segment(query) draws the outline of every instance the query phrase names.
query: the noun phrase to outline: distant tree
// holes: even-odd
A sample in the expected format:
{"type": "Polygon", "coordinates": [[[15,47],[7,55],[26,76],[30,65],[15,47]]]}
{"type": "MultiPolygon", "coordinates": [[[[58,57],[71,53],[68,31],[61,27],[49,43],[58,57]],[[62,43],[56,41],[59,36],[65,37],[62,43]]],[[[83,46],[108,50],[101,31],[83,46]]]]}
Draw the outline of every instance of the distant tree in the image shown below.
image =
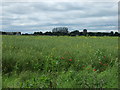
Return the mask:
{"type": "Polygon", "coordinates": [[[103,33],[102,32],[98,32],[97,31],[96,36],[103,36],[103,33]]]}
{"type": "Polygon", "coordinates": [[[44,35],[50,35],[51,37],[52,33],[53,32],[45,32],[44,35]]]}
{"type": "Polygon", "coordinates": [[[38,35],[40,33],[38,32],[34,32],[34,35],[38,35]]]}
{"type": "Polygon", "coordinates": [[[87,36],[87,29],[83,29],[83,32],[84,36],[87,36]]]}
{"type": "Polygon", "coordinates": [[[34,35],[43,35],[43,33],[41,32],[34,32],[34,35]]]}
{"type": "Polygon", "coordinates": [[[115,32],[114,36],[119,36],[119,33],[117,32],[115,32]]]}
{"type": "Polygon", "coordinates": [[[110,36],[113,36],[114,34],[114,32],[112,30],[110,33],[110,36]]]}
{"type": "Polygon", "coordinates": [[[102,36],[109,36],[111,34],[106,32],[105,32],[101,33],[104,35],[102,36]]]}
{"type": "Polygon", "coordinates": [[[6,32],[2,32],[2,35],[7,35],[7,33],[6,32]]]}
{"type": "Polygon", "coordinates": [[[95,36],[97,34],[93,32],[88,32],[88,34],[87,32],[88,36],[95,36]]]}
{"type": "Polygon", "coordinates": [[[58,32],[61,33],[59,32],[64,33],[68,33],[68,28],[66,27],[55,27],[57,28],[53,28],[52,32],[54,33],[58,32]]]}
{"type": "Polygon", "coordinates": [[[41,32],[39,32],[39,35],[43,35],[43,33],[41,32]]]}
{"type": "Polygon", "coordinates": [[[27,33],[23,34],[26,35],[30,35],[27,33]]]}
{"type": "Polygon", "coordinates": [[[79,32],[79,35],[82,36],[84,35],[83,32],[79,32]]]}
{"type": "Polygon", "coordinates": [[[13,32],[13,35],[16,35],[16,32],[13,32]]]}
{"type": "Polygon", "coordinates": [[[70,36],[75,36],[80,34],[78,30],[77,30],[70,32],[70,36]]]}

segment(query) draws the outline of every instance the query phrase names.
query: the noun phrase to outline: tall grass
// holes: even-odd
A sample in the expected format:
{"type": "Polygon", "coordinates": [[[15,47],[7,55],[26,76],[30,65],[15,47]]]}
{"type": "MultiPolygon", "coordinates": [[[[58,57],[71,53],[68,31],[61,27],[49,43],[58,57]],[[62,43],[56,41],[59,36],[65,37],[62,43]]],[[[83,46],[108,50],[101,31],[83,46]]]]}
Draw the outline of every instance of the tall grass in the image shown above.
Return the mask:
{"type": "Polygon", "coordinates": [[[118,86],[118,71],[117,73],[118,65],[118,38],[116,37],[79,37],[58,36],[60,37],[54,36],[3,36],[3,42],[2,49],[3,47],[2,56],[3,54],[2,59],[3,83],[3,87],[16,88],[48,88],[101,88],[99,87],[108,88],[117,88],[118,86]]]}

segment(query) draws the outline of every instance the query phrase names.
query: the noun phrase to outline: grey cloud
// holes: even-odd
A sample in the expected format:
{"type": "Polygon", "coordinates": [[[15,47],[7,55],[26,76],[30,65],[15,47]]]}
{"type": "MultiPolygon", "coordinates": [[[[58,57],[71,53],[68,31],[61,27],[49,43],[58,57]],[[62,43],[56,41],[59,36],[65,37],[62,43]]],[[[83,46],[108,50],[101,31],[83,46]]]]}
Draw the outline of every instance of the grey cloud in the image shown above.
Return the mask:
{"type": "Polygon", "coordinates": [[[46,30],[52,30],[53,27],[61,26],[65,26],[69,27],[70,30],[75,29],[82,29],[87,28],[91,30],[93,29],[94,30],[113,30],[118,28],[116,28],[117,24],[117,4],[115,3],[96,3],[92,2],[88,3],[82,2],[78,3],[78,2],[41,2],[39,3],[4,3],[3,6],[3,25],[4,25],[3,29],[6,30],[10,30],[8,29],[15,30],[20,30],[23,32],[41,30],[45,31],[46,30]]]}
{"type": "Polygon", "coordinates": [[[30,3],[19,3],[5,2],[7,3],[3,3],[2,7],[3,11],[3,15],[8,14],[14,14],[21,15],[32,14],[30,13],[34,12],[33,8],[30,3]]]}

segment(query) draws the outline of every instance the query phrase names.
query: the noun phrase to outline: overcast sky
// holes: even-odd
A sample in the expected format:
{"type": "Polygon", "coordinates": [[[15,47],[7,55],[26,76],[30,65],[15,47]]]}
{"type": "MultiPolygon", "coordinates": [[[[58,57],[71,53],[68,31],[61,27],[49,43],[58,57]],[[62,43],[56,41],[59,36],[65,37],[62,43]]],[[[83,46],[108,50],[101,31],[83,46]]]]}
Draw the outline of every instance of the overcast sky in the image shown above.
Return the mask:
{"type": "Polygon", "coordinates": [[[3,12],[2,17],[2,23],[3,31],[19,31],[25,33],[32,33],[36,31],[43,31],[41,32],[51,31],[55,27],[64,27],[64,26],[69,28],[69,31],[77,30],[82,31],[83,29],[87,29],[89,31],[99,31],[104,32],[117,31],[118,29],[118,3],[116,2],[21,2],[17,3],[11,2],[5,2],[4,4],[3,2],[2,9],[3,12]]]}

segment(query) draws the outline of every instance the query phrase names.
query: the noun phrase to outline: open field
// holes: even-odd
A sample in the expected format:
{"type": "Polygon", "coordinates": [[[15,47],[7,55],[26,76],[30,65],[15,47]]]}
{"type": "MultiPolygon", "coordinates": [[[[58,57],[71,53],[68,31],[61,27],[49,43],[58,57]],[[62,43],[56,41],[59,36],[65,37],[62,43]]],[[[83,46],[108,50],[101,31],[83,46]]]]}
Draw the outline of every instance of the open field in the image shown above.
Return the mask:
{"type": "Polygon", "coordinates": [[[60,36],[59,37],[55,36],[3,36],[2,39],[3,40],[2,47],[2,65],[3,75],[2,80],[3,88],[57,88],[101,88],[99,87],[106,88],[117,88],[118,86],[118,37],[84,37],[80,36],[76,37],[60,36]]]}

